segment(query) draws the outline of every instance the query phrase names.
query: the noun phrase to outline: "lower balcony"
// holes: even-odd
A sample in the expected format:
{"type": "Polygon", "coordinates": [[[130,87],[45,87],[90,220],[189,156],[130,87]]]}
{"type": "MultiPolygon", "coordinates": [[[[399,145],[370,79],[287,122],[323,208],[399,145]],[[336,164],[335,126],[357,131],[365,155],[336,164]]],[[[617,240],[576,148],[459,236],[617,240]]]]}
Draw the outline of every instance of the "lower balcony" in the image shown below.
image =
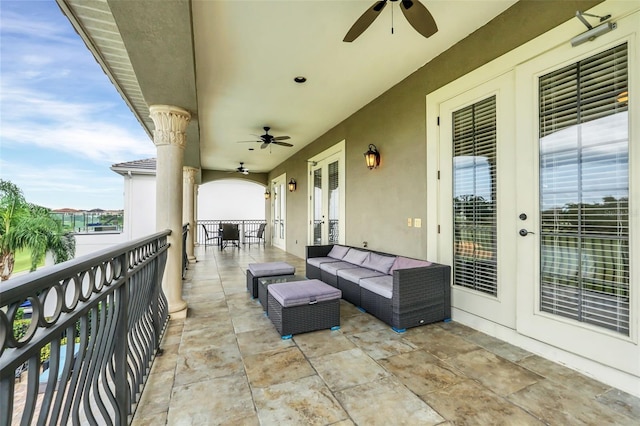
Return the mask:
{"type": "Polygon", "coordinates": [[[396,334],[388,326],[341,300],[341,328],[298,335],[289,340],[282,340],[256,300],[252,300],[246,291],[245,270],[250,262],[285,261],[296,267],[297,274],[304,274],[305,260],[273,248],[258,245],[247,248],[196,247],[197,263],[189,266],[184,283],[184,296],[189,304],[188,318],[170,320],[161,344],[164,354],[156,358],[133,418],[133,425],[244,424],[248,425],[313,424],[422,424],[635,424],[640,416],[640,400],[543,358],[455,322],[433,324],[407,330],[405,334],[396,334]]]}

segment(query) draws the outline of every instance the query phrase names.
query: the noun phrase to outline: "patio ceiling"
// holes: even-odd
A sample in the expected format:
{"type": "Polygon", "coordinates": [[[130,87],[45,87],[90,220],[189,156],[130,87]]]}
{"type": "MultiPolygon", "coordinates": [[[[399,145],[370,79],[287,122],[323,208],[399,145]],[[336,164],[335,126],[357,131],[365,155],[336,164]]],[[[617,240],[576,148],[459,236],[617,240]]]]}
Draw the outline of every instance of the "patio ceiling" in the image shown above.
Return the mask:
{"type": "Polygon", "coordinates": [[[56,0],[150,135],[154,125],[148,117],[148,104],[170,104],[188,109],[195,116],[189,130],[185,164],[210,170],[233,170],[241,160],[253,172],[267,172],[447,49],[488,22],[513,4],[515,0],[421,0],[436,19],[439,31],[427,40],[410,27],[396,3],[391,3],[365,33],[351,44],[341,40],[355,21],[375,0],[340,1],[321,0],[272,1],[106,0],[56,0]],[[276,146],[262,150],[259,143],[236,143],[263,134],[262,126],[270,126],[274,135],[290,135],[293,148],[276,146]],[[306,76],[307,82],[299,85],[292,80],[297,76],[306,76]],[[394,31],[391,35],[392,15],[394,31]]]}

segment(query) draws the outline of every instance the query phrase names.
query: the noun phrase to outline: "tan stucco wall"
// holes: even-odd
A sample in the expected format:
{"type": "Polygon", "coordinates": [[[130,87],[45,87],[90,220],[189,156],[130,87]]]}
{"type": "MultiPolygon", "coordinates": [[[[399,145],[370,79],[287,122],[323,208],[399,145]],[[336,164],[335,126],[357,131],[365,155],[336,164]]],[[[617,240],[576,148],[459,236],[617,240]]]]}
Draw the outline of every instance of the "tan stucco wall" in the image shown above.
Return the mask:
{"type": "Polygon", "coordinates": [[[407,218],[421,218],[425,224],[427,204],[435,201],[435,194],[428,194],[426,190],[427,173],[437,173],[435,170],[426,171],[426,120],[434,120],[438,117],[426,117],[426,95],[564,22],[574,18],[576,10],[586,10],[601,2],[597,0],[583,1],[521,1],[402,81],[277,167],[269,175],[269,180],[284,173],[298,181],[298,190],[287,197],[287,251],[304,258],[308,226],[307,159],[341,141],[346,140],[346,245],[360,246],[366,240],[369,248],[424,259],[427,255],[427,232],[436,232],[435,225],[431,229],[407,227],[407,218]],[[370,143],[376,144],[381,153],[382,160],[379,168],[371,171],[365,167],[363,155],[370,143]]]}

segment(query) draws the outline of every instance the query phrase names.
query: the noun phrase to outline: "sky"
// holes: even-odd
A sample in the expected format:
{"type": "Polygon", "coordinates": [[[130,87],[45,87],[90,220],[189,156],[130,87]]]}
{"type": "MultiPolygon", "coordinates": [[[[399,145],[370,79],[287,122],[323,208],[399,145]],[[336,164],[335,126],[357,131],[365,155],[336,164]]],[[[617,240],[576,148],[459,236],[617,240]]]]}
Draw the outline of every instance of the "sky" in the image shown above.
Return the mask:
{"type": "Polygon", "coordinates": [[[9,180],[21,188],[27,201],[53,209],[62,208],[91,209],[123,209],[123,177],[110,170],[110,166],[117,163],[155,157],[155,146],[61,11],[54,0],[0,0],[0,179],[9,180]]]}

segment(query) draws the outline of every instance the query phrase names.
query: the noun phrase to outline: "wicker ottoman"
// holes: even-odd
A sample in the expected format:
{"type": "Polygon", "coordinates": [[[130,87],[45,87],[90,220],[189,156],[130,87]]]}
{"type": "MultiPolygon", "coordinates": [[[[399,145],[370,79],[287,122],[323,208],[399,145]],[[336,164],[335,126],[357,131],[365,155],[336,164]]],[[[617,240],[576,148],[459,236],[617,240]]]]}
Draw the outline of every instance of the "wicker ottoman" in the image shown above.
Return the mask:
{"type": "Polygon", "coordinates": [[[298,275],[285,275],[281,276],[277,276],[265,277],[258,278],[258,299],[264,311],[267,311],[268,305],[267,295],[268,293],[268,286],[278,283],[290,282],[297,281],[303,281],[307,280],[306,277],[298,275]]]}
{"type": "Polygon", "coordinates": [[[283,339],[291,338],[293,334],[297,334],[324,329],[340,329],[340,307],[341,291],[316,279],[311,280],[273,284],[268,287],[268,309],[269,317],[283,339]]]}
{"type": "Polygon", "coordinates": [[[272,276],[291,275],[295,275],[295,268],[292,266],[284,262],[268,262],[266,263],[255,263],[249,264],[246,272],[247,290],[251,295],[253,299],[258,297],[258,278],[272,276]]]}

